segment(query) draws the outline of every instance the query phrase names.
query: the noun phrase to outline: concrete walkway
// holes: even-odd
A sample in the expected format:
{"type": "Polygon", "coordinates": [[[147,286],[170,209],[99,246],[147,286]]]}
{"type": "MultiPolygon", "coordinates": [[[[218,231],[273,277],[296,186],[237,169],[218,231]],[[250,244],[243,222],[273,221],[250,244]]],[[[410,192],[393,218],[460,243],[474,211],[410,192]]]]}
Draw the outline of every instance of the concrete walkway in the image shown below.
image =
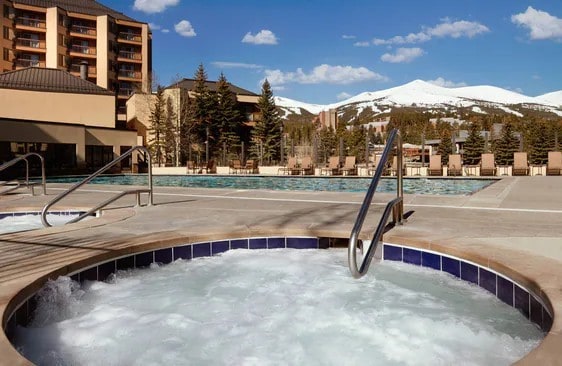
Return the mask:
{"type": "MultiPolygon", "coordinates": [[[[0,308],[4,325],[11,310],[43,284],[46,278],[65,274],[99,261],[137,251],[196,241],[201,238],[212,239],[246,236],[290,234],[345,238],[349,235],[364,195],[353,193],[265,191],[156,187],[153,207],[134,208],[132,198],[126,198],[105,212],[102,217],[63,227],[0,235],[0,308]]],[[[562,177],[536,177],[508,177],[471,196],[451,196],[409,195],[405,196],[405,210],[411,213],[405,225],[396,227],[386,234],[385,242],[429,248],[468,259],[497,270],[545,297],[552,308],[554,316],[552,329],[540,346],[519,362],[531,365],[560,364],[562,359],[561,343],[562,317],[558,316],[562,311],[562,177]]],[[[48,196],[13,195],[0,197],[0,212],[38,210],[68,185],[48,184],[48,196]]],[[[85,209],[108,197],[121,187],[89,185],[53,208],[85,209]]],[[[366,236],[373,232],[383,207],[393,195],[377,193],[363,232],[366,236]]],[[[0,365],[28,364],[10,345],[5,336],[0,334],[0,365]]]]}

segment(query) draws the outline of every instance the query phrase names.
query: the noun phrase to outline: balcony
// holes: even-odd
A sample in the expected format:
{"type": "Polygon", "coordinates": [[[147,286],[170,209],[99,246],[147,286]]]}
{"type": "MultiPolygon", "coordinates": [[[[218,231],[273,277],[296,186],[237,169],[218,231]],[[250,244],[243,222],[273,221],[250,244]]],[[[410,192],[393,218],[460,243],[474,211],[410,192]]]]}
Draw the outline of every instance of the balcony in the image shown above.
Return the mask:
{"type": "Polygon", "coordinates": [[[16,28],[25,27],[33,28],[35,29],[46,30],[46,21],[41,19],[26,17],[17,17],[16,20],[16,28]]]}
{"type": "Polygon", "coordinates": [[[71,44],[70,52],[73,53],[77,53],[81,55],[92,56],[96,56],[96,48],[94,47],[87,46],[75,44],[73,44],[72,46],[71,44]]]}
{"type": "Polygon", "coordinates": [[[85,36],[95,38],[97,34],[97,31],[95,27],[92,27],[80,25],[72,25],[70,28],[71,35],[85,36]]]}
{"type": "Polygon", "coordinates": [[[130,32],[120,32],[118,35],[118,41],[121,42],[125,42],[142,43],[142,36],[139,34],[134,33],[130,32]]]}
{"type": "Polygon", "coordinates": [[[120,61],[125,61],[142,62],[142,56],[140,53],[131,51],[127,51],[121,50],[118,54],[118,58],[122,60],[120,61]]]}
{"type": "MultiPolygon", "coordinates": [[[[73,73],[79,74],[80,72],[81,65],[79,64],[71,64],[69,70],[72,74],[73,73]]],[[[97,73],[97,70],[95,66],[88,66],[88,76],[91,77],[96,77],[97,73]]]]}
{"type": "Polygon", "coordinates": [[[142,77],[142,73],[138,71],[121,69],[118,72],[118,76],[119,78],[134,79],[139,79],[139,81],[142,77]]]}
{"type": "Polygon", "coordinates": [[[32,59],[25,59],[21,58],[23,59],[18,59],[14,60],[14,65],[15,63],[16,68],[39,67],[45,67],[45,62],[43,61],[32,59]]]}
{"type": "Polygon", "coordinates": [[[121,98],[128,98],[133,94],[134,90],[131,88],[120,88],[118,92],[118,97],[121,98]]]}
{"type": "Polygon", "coordinates": [[[17,50],[42,52],[42,53],[46,52],[46,44],[44,40],[31,39],[25,38],[18,38],[16,39],[15,40],[15,45],[17,50]]]}

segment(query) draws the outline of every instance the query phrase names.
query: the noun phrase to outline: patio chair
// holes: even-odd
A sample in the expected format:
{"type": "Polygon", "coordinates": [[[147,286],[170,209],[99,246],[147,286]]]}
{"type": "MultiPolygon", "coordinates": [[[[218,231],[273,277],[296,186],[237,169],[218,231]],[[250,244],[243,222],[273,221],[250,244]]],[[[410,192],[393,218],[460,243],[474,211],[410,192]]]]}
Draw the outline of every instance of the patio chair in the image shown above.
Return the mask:
{"type": "Polygon", "coordinates": [[[333,156],[329,158],[328,165],[325,167],[320,168],[320,173],[322,176],[325,171],[326,175],[339,175],[340,173],[340,157],[338,156],[333,156]]]}
{"type": "Polygon", "coordinates": [[[441,155],[431,155],[430,158],[428,170],[428,175],[431,176],[442,176],[443,174],[443,168],[441,160],[441,155]]]}
{"type": "Polygon", "coordinates": [[[357,175],[356,158],[355,156],[346,156],[344,165],[341,169],[341,174],[344,175],[357,175]]]}
{"type": "Polygon", "coordinates": [[[377,154],[375,154],[374,157],[374,164],[368,168],[367,173],[367,175],[373,175],[377,168],[379,164],[381,159],[381,155],[377,154]]]}
{"type": "Polygon", "coordinates": [[[197,169],[195,162],[191,160],[188,160],[186,166],[186,173],[189,174],[194,174],[196,173],[198,168],[197,169]]]}
{"type": "Polygon", "coordinates": [[[516,176],[517,175],[528,175],[529,171],[529,167],[527,157],[527,153],[525,152],[514,152],[514,161],[513,166],[512,175],[516,176]]]}
{"type": "Polygon", "coordinates": [[[313,165],[311,156],[304,156],[302,160],[299,168],[295,169],[298,173],[296,174],[307,175],[314,175],[314,167],[313,165]]]}
{"type": "Polygon", "coordinates": [[[246,164],[244,169],[246,174],[257,174],[258,172],[258,161],[256,160],[250,159],[246,161],[246,164]]]}
{"type": "Polygon", "coordinates": [[[496,171],[497,169],[495,163],[495,157],[493,153],[483,153],[482,155],[481,153],[480,171],[480,175],[483,176],[494,176],[496,175],[496,171]]]}
{"type": "MultiPolygon", "coordinates": [[[[393,160],[391,167],[388,170],[388,174],[392,176],[397,176],[398,166],[398,157],[394,155],[393,160]]],[[[406,164],[403,164],[402,169],[402,175],[405,176],[405,170],[406,172],[405,165],[406,164]]]]}
{"type": "Polygon", "coordinates": [[[278,175],[279,173],[286,174],[292,174],[292,173],[297,167],[297,161],[296,157],[289,157],[287,161],[287,165],[278,169],[278,175]]]}
{"type": "Polygon", "coordinates": [[[214,174],[217,172],[216,168],[216,164],[214,160],[215,159],[212,159],[208,161],[206,165],[200,168],[200,173],[210,174],[214,174]]]}
{"type": "Polygon", "coordinates": [[[241,161],[237,159],[234,160],[231,160],[229,166],[229,174],[233,174],[231,173],[237,174],[241,172],[243,167],[242,168],[241,161]]]}
{"type": "Polygon", "coordinates": [[[546,175],[560,175],[562,170],[562,152],[558,151],[551,151],[549,152],[548,153],[548,159],[546,171],[546,175]]]}
{"type": "Polygon", "coordinates": [[[449,156],[447,174],[449,176],[457,176],[462,175],[462,166],[461,155],[459,154],[450,154],[449,156]]]}

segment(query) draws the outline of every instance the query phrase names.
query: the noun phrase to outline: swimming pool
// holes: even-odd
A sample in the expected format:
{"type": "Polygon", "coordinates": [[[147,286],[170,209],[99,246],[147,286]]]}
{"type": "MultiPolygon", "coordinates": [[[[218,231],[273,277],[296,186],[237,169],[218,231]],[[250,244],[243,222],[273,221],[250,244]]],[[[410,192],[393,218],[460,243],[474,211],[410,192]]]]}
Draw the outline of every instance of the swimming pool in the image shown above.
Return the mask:
{"type": "MultiPolygon", "coordinates": [[[[236,176],[204,175],[198,176],[188,175],[184,176],[172,175],[154,175],[153,180],[155,186],[164,186],[210,188],[256,189],[277,190],[310,191],[361,192],[366,192],[372,178],[352,177],[298,177],[276,176],[236,176]]],[[[429,178],[404,178],[404,193],[409,194],[463,195],[471,194],[492,184],[497,179],[429,178]]],[[[91,183],[100,184],[133,185],[144,185],[147,181],[147,175],[108,175],[95,178],[91,183]]],[[[396,192],[396,178],[382,178],[376,190],[382,192],[396,192]]],[[[85,177],[59,177],[47,179],[52,183],[73,183],[81,180],[85,177]]]]}
{"type": "MultiPolygon", "coordinates": [[[[33,211],[31,212],[10,212],[0,213],[0,234],[27,230],[40,229],[44,227],[41,221],[40,212],[33,211]]],[[[71,211],[52,211],[47,214],[47,218],[48,222],[55,226],[63,225],[67,222],[79,216],[83,212],[71,211]]]]}
{"type": "Polygon", "coordinates": [[[66,276],[50,283],[40,292],[34,324],[26,328],[18,327],[14,341],[20,351],[33,362],[46,365],[57,364],[301,364],[372,364],[373,360],[382,365],[454,364],[505,365],[511,364],[535,347],[544,335],[539,328],[530,323],[517,310],[506,305],[481,288],[461,281],[446,273],[395,262],[384,262],[373,267],[369,274],[359,281],[351,278],[345,265],[345,250],[302,250],[286,249],[252,250],[243,249],[226,252],[217,257],[204,257],[191,261],[179,260],[164,266],[152,265],[150,269],[120,271],[106,282],[85,282],[82,288],[66,276]]]}

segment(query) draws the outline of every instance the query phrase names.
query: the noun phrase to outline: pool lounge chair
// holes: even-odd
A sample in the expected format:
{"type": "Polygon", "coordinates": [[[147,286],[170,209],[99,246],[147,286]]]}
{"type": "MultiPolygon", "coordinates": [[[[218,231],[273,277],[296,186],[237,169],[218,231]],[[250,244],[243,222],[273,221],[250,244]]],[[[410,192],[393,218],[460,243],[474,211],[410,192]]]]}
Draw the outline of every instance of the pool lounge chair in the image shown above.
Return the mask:
{"type": "Polygon", "coordinates": [[[381,159],[381,155],[375,154],[374,157],[374,164],[368,168],[367,173],[369,175],[374,175],[375,172],[379,164],[381,159]]]}
{"type": "Polygon", "coordinates": [[[209,160],[205,166],[201,167],[200,172],[201,173],[210,174],[214,174],[217,172],[216,168],[216,164],[214,160],[212,159],[210,160],[209,160]]]}
{"type": "Polygon", "coordinates": [[[457,176],[462,175],[462,166],[461,155],[459,154],[450,154],[449,157],[448,163],[447,176],[457,176]]]}
{"type": "Polygon", "coordinates": [[[515,152],[514,155],[514,161],[513,166],[512,175],[516,176],[517,175],[528,175],[529,171],[529,167],[527,157],[527,153],[525,152],[515,152]]]}
{"type": "Polygon", "coordinates": [[[293,173],[297,167],[297,161],[296,157],[289,157],[287,163],[287,165],[278,169],[278,173],[281,174],[293,174],[293,173]]]}
{"type": "Polygon", "coordinates": [[[340,173],[340,157],[338,156],[333,156],[329,158],[328,164],[326,167],[322,167],[320,170],[320,175],[323,175],[323,173],[326,173],[326,175],[339,175],[340,173]]]}
{"type": "Polygon", "coordinates": [[[341,174],[344,175],[357,175],[356,158],[355,156],[346,156],[344,165],[341,169],[341,174]]]}
{"type": "Polygon", "coordinates": [[[431,155],[430,158],[428,170],[428,175],[431,176],[442,176],[443,174],[443,168],[441,160],[441,155],[431,155]]]}
{"type": "Polygon", "coordinates": [[[196,166],[195,162],[191,160],[188,160],[186,166],[186,173],[189,174],[193,174],[197,173],[198,168],[196,166]]]}
{"type": "Polygon", "coordinates": [[[546,171],[546,175],[560,175],[562,170],[562,152],[558,151],[551,151],[549,152],[548,153],[548,159],[546,171]]]}
{"type": "Polygon", "coordinates": [[[497,169],[495,163],[495,157],[493,153],[483,153],[482,155],[481,153],[480,170],[480,176],[495,176],[496,174],[497,169]]]}
{"type": "MultiPolygon", "coordinates": [[[[389,175],[393,176],[397,176],[398,168],[398,157],[394,155],[393,160],[391,167],[388,170],[389,175]]],[[[405,164],[403,164],[402,167],[402,174],[403,176],[407,175],[405,173],[406,171],[405,164]]]]}
{"type": "Polygon", "coordinates": [[[304,156],[299,167],[294,170],[296,171],[292,173],[292,175],[296,174],[305,175],[314,175],[314,167],[313,165],[311,156],[304,156]]]}
{"type": "Polygon", "coordinates": [[[251,159],[247,160],[245,165],[244,172],[247,174],[256,174],[259,172],[258,167],[258,161],[256,160],[251,159]]]}
{"type": "Polygon", "coordinates": [[[236,174],[241,173],[243,168],[241,164],[241,161],[237,159],[233,160],[231,160],[229,166],[229,174],[233,174],[232,173],[236,174]]]}

